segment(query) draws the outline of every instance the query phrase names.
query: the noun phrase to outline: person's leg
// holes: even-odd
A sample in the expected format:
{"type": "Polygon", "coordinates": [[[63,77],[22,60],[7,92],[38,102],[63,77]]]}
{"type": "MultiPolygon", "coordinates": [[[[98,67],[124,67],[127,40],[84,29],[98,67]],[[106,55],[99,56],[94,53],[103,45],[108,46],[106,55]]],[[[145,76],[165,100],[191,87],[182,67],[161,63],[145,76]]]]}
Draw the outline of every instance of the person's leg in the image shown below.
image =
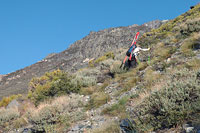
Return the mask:
{"type": "Polygon", "coordinates": [[[131,61],[131,65],[134,69],[137,65],[137,58],[136,60],[135,56],[133,56],[131,61]]]}

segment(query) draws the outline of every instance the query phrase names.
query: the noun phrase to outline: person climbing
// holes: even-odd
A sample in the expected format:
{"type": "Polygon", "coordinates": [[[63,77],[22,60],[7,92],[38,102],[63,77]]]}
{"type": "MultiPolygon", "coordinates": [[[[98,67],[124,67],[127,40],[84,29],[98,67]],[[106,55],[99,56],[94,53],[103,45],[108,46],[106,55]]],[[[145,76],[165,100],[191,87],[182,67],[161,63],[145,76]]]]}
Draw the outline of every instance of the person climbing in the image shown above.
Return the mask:
{"type": "Polygon", "coordinates": [[[128,67],[129,68],[133,68],[137,66],[138,62],[137,63],[138,59],[137,56],[139,55],[140,51],[149,51],[150,49],[151,48],[146,49],[142,49],[141,47],[135,45],[135,47],[130,58],[128,60],[128,65],[127,63],[128,67]]]}
{"type": "Polygon", "coordinates": [[[122,62],[121,66],[119,67],[122,68],[128,69],[132,67],[136,67],[138,63],[137,62],[138,58],[137,60],[137,57],[141,50],[142,51],[146,51],[150,50],[150,48],[146,49],[142,49],[142,48],[137,46],[136,44],[138,37],[140,33],[138,32],[137,32],[134,38],[134,40],[133,40],[131,45],[126,53],[126,56],[122,62]],[[128,61],[126,62],[127,57],[129,57],[128,61]],[[125,67],[122,67],[123,66],[125,67]]]}

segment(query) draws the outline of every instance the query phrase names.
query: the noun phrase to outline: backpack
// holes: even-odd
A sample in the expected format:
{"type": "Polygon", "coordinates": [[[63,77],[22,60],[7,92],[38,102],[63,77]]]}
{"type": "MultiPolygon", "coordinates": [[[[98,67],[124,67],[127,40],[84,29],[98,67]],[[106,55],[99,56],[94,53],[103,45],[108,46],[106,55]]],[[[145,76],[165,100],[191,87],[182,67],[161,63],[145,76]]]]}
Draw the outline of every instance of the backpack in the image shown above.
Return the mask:
{"type": "Polygon", "coordinates": [[[132,52],[137,46],[136,45],[132,45],[128,50],[126,53],[126,54],[129,58],[132,52]]]}

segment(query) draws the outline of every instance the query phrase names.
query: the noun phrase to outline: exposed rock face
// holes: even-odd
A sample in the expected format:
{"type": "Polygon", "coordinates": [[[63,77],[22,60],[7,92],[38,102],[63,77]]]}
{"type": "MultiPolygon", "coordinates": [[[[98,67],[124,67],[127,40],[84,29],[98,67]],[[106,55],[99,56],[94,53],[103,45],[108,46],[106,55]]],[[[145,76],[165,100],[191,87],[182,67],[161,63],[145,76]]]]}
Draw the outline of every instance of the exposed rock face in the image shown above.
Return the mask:
{"type": "Polygon", "coordinates": [[[96,58],[103,55],[104,52],[111,51],[123,47],[128,48],[136,32],[140,32],[142,34],[149,31],[153,28],[157,28],[163,23],[157,20],[141,25],[142,26],[135,25],[124,27],[111,28],[102,30],[97,32],[92,32],[87,36],[71,45],[68,49],[60,53],[56,54],[52,54],[40,61],[32,65],[25,68],[6,75],[2,78],[0,75],[0,100],[3,96],[7,96],[11,94],[26,93],[28,89],[28,84],[31,79],[36,76],[42,76],[45,72],[52,71],[56,69],[59,69],[72,72],[83,67],[87,65],[87,62],[82,62],[87,58],[91,59],[92,58],[96,58]]]}

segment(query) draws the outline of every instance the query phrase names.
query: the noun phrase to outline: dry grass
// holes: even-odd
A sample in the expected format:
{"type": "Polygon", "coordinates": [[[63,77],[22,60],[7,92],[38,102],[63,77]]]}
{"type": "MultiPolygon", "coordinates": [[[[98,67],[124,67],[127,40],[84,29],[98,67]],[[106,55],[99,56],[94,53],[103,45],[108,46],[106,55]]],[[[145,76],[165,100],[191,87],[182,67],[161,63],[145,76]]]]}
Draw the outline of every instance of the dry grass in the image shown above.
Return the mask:
{"type": "Polygon", "coordinates": [[[194,55],[193,50],[196,44],[198,44],[196,42],[199,38],[200,40],[200,33],[195,33],[193,34],[192,34],[190,38],[184,41],[181,46],[180,49],[183,55],[188,56],[193,56],[194,55]]]}
{"type": "Polygon", "coordinates": [[[174,51],[173,47],[169,46],[165,46],[165,44],[163,43],[158,43],[154,49],[153,53],[155,57],[159,57],[158,58],[161,62],[164,58],[165,59],[169,58],[174,51]]]}
{"type": "Polygon", "coordinates": [[[91,86],[89,87],[85,87],[81,88],[80,93],[84,95],[90,95],[94,93],[95,91],[96,86],[95,88],[95,86],[91,86]]]}
{"type": "Polygon", "coordinates": [[[123,81],[130,77],[136,77],[138,73],[138,70],[136,69],[132,69],[130,70],[125,73],[120,74],[116,74],[115,81],[120,83],[125,82],[123,81]]]}
{"type": "MultiPolygon", "coordinates": [[[[133,108],[139,105],[143,102],[145,98],[149,97],[152,93],[160,90],[165,86],[167,85],[166,81],[169,79],[169,75],[168,77],[167,74],[163,76],[162,74],[162,76],[159,74],[148,68],[144,76],[144,78],[148,83],[149,81],[149,84],[145,84],[147,89],[146,90],[142,90],[137,92],[137,97],[131,98],[129,102],[129,103],[133,108]]],[[[171,70],[167,72],[168,74],[173,73],[177,72],[176,71],[175,69],[171,69],[171,70]]]]}
{"type": "Polygon", "coordinates": [[[109,95],[103,92],[94,92],[96,93],[92,94],[91,98],[87,106],[88,109],[95,108],[96,108],[102,105],[107,103],[110,99],[109,95]]]}
{"type": "Polygon", "coordinates": [[[147,62],[142,62],[138,64],[137,69],[140,71],[144,70],[148,65],[147,62]]]}
{"type": "Polygon", "coordinates": [[[149,68],[145,71],[144,75],[143,80],[144,78],[145,88],[149,89],[150,87],[151,89],[151,85],[152,86],[161,78],[161,74],[155,71],[154,71],[150,68],[149,68]]]}
{"type": "Polygon", "coordinates": [[[196,70],[200,69],[200,59],[195,58],[191,60],[190,60],[186,63],[186,67],[192,70],[196,70]]]}
{"type": "Polygon", "coordinates": [[[80,95],[73,95],[73,94],[69,96],[63,96],[57,97],[48,101],[42,103],[37,107],[32,107],[28,108],[28,112],[30,112],[33,116],[38,114],[42,110],[47,107],[56,107],[58,110],[58,108],[63,111],[70,111],[74,109],[74,108],[81,107],[83,103],[83,101],[80,95]]]}

